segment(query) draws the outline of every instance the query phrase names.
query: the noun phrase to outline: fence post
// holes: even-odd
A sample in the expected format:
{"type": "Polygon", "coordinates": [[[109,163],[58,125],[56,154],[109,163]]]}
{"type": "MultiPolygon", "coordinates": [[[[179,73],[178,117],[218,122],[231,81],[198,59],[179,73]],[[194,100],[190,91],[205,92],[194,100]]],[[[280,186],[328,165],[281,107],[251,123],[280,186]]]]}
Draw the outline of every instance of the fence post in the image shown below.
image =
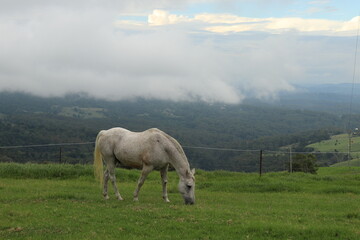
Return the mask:
{"type": "Polygon", "coordinates": [[[290,145],[289,150],[289,166],[290,164],[289,168],[289,172],[292,173],[292,150],[290,145]]]}
{"type": "Polygon", "coordinates": [[[262,170],[263,156],[263,150],[260,150],[260,154],[259,165],[259,172],[261,178],[262,175],[262,170]]]}
{"type": "Polygon", "coordinates": [[[61,165],[62,159],[62,147],[60,147],[59,150],[59,162],[61,165]]]}

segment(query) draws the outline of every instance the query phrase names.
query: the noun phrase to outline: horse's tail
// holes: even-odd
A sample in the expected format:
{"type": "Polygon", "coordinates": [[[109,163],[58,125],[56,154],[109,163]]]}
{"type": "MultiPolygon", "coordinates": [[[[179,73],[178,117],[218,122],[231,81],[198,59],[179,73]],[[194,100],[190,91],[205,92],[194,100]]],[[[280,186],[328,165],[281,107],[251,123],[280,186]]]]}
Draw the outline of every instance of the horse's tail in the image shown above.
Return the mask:
{"type": "Polygon", "coordinates": [[[103,170],[103,166],[102,155],[99,148],[99,144],[100,132],[97,136],[95,144],[94,157],[94,173],[95,177],[100,183],[101,186],[103,183],[103,174],[104,174],[103,170]]]}

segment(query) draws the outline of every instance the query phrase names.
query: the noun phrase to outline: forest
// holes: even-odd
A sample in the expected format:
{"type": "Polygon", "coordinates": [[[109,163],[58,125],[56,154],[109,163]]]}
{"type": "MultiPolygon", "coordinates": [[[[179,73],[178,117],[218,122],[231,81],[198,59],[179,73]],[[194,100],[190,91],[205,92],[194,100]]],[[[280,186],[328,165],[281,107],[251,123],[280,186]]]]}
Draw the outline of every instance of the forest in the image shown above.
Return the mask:
{"type": "MultiPolygon", "coordinates": [[[[344,132],[349,116],[330,112],[312,111],[304,109],[292,109],[273,105],[244,103],[235,105],[229,105],[217,103],[193,102],[178,102],[138,99],[118,102],[94,99],[84,94],[74,94],[63,97],[44,98],[22,93],[1,92],[0,97],[0,146],[13,146],[46,144],[94,142],[97,134],[100,130],[115,127],[123,127],[133,131],[142,131],[152,127],[156,127],[166,132],[178,140],[184,148],[191,164],[199,168],[207,170],[221,169],[239,171],[254,171],[257,167],[258,152],[246,152],[250,150],[279,150],[290,145],[294,151],[312,151],[305,146],[312,143],[327,139],[332,135],[344,132]],[[219,148],[247,150],[243,152],[203,150],[191,147],[219,148]]],[[[58,162],[60,153],[63,162],[74,163],[90,163],[92,159],[92,152],[93,146],[89,144],[72,147],[54,148],[47,147],[37,148],[30,148],[0,149],[0,161],[33,162],[58,162]]],[[[286,163],[285,157],[268,157],[267,164],[270,170],[284,170],[286,163]]],[[[360,115],[352,115],[352,123],[355,127],[360,121],[360,115]]],[[[327,165],[326,161],[322,161],[320,165],[327,165]]]]}

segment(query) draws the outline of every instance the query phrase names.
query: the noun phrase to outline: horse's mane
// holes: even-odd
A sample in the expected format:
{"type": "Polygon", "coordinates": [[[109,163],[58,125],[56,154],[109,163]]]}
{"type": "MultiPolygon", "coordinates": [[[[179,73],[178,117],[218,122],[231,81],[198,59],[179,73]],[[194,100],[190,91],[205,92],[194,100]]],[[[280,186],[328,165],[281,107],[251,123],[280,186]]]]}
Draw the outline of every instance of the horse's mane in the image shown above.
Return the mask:
{"type": "Polygon", "coordinates": [[[172,137],[166,133],[160,130],[159,130],[162,134],[164,136],[169,140],[170,140],[173,145],[174,145],[176,149],[180,154],[186,161],[187,165],[188,163],[188,161],[185,153],[183,149],[177,140],[176,140],[172,137]]]}

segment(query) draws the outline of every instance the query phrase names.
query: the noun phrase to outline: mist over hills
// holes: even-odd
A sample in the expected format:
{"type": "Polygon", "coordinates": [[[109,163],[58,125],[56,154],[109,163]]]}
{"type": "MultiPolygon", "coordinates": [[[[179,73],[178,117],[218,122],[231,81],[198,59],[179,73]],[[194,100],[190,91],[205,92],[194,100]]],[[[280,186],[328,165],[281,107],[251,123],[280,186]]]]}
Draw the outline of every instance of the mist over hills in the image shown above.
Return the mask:
{"type": "MultiPolygon", "coordinates": [[[[62,119],[71,119],[71,123],[81,122],[94,123],[94,131],[115,126],[120,126],[136,131],[141,131],[151,127],[157,127],[176,135],[180,135],[187,144],[209,145],[209,140],[202,142],[192,136],[197,133],[201,136],[209,136],[200,138],[208,139],[211,135],[211,146],[229,146],[234,147],[238,146],[239,142],[253,140],[263,137],[282,135],[327,128],[338,128],[345,131],[349,112],[349,104],[350,98],[348,93],[351,88],[351,84],[339,84],[331,85],[322,85],[302,86],[293,92],[283,93],[276,99],[269,101],[265,101],[254,99],[247,99],[241,104],[229,104],[197,102],[181,102],[154,100],[111,101],[101,100],[92,98],[85,94],[70,94],[64,97],[43,98],[23,93],[0,92],[0,110],[2,122],[11,117],[18,117],[28,118],[42,116],[43,118],[62,119]],[[192,134],[181,134],[189,131],[192,134]]],[[[356,115],[360,113],[359,96],[354,90],[352,112],[356,115]]],[[[358,116],[353,116],[354,121],[351,127],[358,126],[356,120],[358,116]]],[[[5,143],[6,139],[0,140],[5,143]]],[[[356,85],[354,89],[360,86],[356,85]]]]}
{"type": "Polygon", "coordinates": [[[309,84],[296,86],[295,90],[291,92],[281,92],[278,97],[272,101],[266,103],[271,103],[269,105],[283,107],[291,109],[303,109],[317,111],[328,112],[338,114],[349,114],[350,108],[350,103],[352,103],[351,113],[360,114],[360,84],[343,83],[341,84],[309,84]]]}

